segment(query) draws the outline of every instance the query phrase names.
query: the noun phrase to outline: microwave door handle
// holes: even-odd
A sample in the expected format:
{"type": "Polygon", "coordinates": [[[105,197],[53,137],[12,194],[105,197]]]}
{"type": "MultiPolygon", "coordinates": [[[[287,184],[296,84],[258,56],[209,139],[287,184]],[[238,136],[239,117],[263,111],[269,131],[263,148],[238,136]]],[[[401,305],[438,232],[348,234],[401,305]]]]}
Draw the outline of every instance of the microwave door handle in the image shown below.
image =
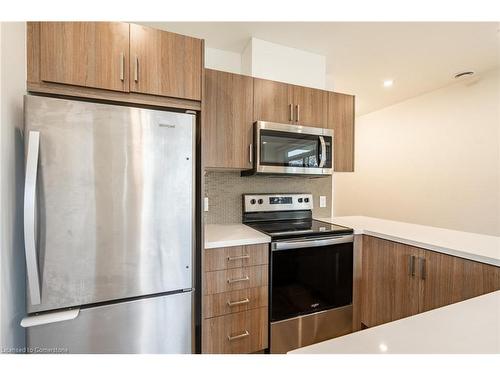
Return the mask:
{"type": "Polygon", "coordinates": [[[41,303],[40,290],[40,285],[36,244],[36,205],[37,193],[36,189],[37,183],[37,175],[39,152],[39,141],[40,133],[37,131],[29,131],[26,168],[24,199],[24,227],[25,249],[28,282],[31,302],[32,305],[37,305],[41,303]]]}
{"type": "Polygon", "coordinates": [[[321,146],[321,152],[320,159],[319,168],[323,168],[326,161],[326,146],[325,141],[323,136],[319,136],[319,138],[321,146]]]}

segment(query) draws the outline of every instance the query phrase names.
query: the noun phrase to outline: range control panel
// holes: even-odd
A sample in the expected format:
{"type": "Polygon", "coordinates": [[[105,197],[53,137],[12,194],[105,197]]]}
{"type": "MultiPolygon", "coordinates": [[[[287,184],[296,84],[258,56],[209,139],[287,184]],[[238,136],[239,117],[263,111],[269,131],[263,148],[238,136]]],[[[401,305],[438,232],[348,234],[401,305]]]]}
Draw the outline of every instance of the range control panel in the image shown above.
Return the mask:
{"type": "Polygon", "coordinates": [[[294,193],[292,194],[267,194],[243,195],[244,212],[257,212],[301,210],[312,210],[313,206],[313,199],[312,194],[302,193],[294,193]]]}

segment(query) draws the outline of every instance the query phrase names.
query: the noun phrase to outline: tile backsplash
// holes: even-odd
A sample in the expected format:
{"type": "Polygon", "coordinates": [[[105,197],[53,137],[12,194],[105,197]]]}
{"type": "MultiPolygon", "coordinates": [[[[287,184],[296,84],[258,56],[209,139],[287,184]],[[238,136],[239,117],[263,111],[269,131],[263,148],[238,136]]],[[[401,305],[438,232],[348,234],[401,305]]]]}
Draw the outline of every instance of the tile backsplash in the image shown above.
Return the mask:
{"type": "Polygon", "coordinates": [[[313,194],[313,216],[318,217],[327,217],[331,216],[332,185],[332,177],[315,178],[299,177],[277,177],[255,176],[241,177],[240,172],[232,171],[228,172],[212,171],[207,171],[205,174],[205,195],[209,200],[209,212],[204,212],[205,218],[205,224],[217,224],[240,223],[242,219],[242,195],[256,193],[309,193],[313,194]],[[322,208],[319,207],[320,196],[327,196],[327,208],[322,208]]]}

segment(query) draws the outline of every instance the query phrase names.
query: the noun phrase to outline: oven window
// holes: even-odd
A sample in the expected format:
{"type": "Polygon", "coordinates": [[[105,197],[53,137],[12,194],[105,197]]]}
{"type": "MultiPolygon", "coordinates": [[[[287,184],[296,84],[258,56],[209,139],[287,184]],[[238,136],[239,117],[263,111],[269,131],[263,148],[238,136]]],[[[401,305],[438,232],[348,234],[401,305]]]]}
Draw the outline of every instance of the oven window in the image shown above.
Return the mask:
{"type": "MultiPolygon", "coordinates": [[[[302,167],[319,168],[320,161],[321,147],[319,137],[315,135],[283,132],[264,129],[260,131],[260,165],[277,166],[302,167]]],[[[331,168],[331,159],[330,155],[331,145],[331,137],[324,137],[327,148],[327,161],[323,167],[331,168]]]]}
{"type": "Polygon", "coordinates": [[[337,307],[348,305],[352,303],[353,253],[353,247],[352,243],[309,248],[274,251],[272,253],[271,278],[271,321],[276,321],[337,307]]]}

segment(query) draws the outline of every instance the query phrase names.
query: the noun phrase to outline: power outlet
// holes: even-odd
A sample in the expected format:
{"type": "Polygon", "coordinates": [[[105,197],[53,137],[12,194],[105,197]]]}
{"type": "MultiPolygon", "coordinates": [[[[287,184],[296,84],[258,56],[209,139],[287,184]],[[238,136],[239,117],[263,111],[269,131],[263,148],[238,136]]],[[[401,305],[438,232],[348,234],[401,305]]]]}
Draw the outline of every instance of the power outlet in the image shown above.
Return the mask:
{"type": "Polygon", "coordinates": [[[320,196],[320,208],[325,208],[327,207],[327,203],[326,196],[320,196]]]}
{"type": "Polygon", "coordinates": [[[204,212],[208,212],[209,210],[209,201],[208,197],[204,197],[204,212]]]}

